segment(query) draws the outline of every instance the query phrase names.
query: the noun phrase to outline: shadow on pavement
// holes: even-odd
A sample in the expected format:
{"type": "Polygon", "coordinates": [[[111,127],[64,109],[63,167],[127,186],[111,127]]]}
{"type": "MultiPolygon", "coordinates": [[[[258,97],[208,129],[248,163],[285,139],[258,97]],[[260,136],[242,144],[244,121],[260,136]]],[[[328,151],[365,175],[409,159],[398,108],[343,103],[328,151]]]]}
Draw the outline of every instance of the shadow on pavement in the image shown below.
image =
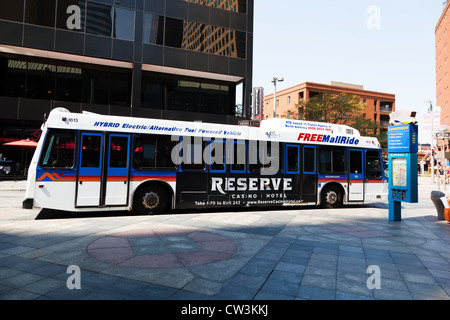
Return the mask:
{"type": "MultiPolygon", "coordinates": [[[[140,216],[144,216],[131,211],[121,210],[123,211],[97,211],[75,212],[50,209],[42,209],[36,217],[35,220],[59,219],[69,219],[90,218],[113,217],[140,216]]],[[[183,214],[199,214],[233,212],[238,212],[271,211],[279,211],[308,210],[314,209],[315,210],[323,210],[327,209],[317,206],[289,206],[285,207],[255,207],[229,208],[229,207],[201,209],[176,209],[159,214],[160,215],[183,214]]],[[[350,208],[363,208],[365,205],[349,205],[341,208],[341,209],[350,208]]]]}

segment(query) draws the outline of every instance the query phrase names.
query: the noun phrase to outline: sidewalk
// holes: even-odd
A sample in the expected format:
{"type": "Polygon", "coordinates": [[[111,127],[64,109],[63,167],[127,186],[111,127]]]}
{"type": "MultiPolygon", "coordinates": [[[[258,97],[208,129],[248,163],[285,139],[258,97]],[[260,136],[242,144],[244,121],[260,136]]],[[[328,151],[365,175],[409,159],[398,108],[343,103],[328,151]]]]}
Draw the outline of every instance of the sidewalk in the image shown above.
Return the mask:
{"type": "Polygon", "coordinates": [[[138,216],[123,212],[119,213],[64,214],[37,209],[21,210],[25,182],[0,182],[0,292],[0,299],[95,299],[222,300],[385,299],[450,299],[450,223],[437,219],[436,211],[430,199],[430,192],[438,189],[429,178],[419,178],[419,204],[402,204],[402,222],[388,222],[387,204],[345,207],[340,209],[296,208],[269,211],[251,210],[232,212],[183,212],[154,216],[138,216]],[[79,267],[81,289],[70,290],[67,285],[71,272],[67,273],[69,265],[79,267]],[[370,279],[381,285],[380,289],[368,287],[373,265],[381,272],[370,279]]]}
{"type": "Polygon", "coordinates": [[[10,180],[0,180],[0,191],[25,191],[26,189],[26,180],[16,180],[18,181],[10,180]]]}

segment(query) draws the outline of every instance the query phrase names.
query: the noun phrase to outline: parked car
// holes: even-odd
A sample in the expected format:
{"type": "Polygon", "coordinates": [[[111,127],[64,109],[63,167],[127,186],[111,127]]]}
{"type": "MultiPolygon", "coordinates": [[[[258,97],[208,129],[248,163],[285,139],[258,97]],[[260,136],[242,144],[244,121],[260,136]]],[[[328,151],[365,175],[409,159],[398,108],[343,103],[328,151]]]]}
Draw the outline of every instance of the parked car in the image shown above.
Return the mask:
{"type": "Polygon", "coordinates": [[[9,175],[13,173],[14,171],[15,166],[15,162],[11,160],[0,160],[0,175],[9,175]]]}

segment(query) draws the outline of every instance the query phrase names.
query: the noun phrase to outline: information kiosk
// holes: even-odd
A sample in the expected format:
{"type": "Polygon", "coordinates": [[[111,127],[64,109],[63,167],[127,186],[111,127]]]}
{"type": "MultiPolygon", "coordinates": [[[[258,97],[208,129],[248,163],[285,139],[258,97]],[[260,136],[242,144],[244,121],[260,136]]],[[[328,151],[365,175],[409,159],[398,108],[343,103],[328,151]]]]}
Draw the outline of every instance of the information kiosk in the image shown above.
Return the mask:
{"type": "Polygon", "coordinates": [[[413,123],[407,124],[388,126],[388,142],[389,164],[389,221],[401,221],[401,202],[418,203],[418,159],[417,155],[418,149],[418,126],[413,123]]]}

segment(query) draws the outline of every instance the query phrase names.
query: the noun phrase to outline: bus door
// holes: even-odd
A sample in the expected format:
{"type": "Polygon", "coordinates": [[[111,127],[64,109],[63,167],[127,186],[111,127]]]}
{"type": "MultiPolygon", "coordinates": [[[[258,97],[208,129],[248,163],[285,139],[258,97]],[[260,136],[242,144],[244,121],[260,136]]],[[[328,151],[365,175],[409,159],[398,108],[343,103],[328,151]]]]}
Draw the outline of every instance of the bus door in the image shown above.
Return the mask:
{"type": "Polygon", "coordinates": [[[93,207],[106,206],[127,205],[129,190],[129,169],[130,163],[129,158],[130,138],[128,135],[112,134],[106,136],[98,133],[81,133],[81,141],[80,158],[77,179],[77,188],[76,207],[93,207]]]}
{"type": "Polygon", "coordinates": [[[128,205],[129,183],[129,173],[130,161],[129,157],[130,153],[130,135],[113,134],[109,134],[109,145],[107,166],[107,170],[105,178],[105,194],[104,205],[108,206],[121,205],[128,205]]]}
{"type": "Polygon", "coordinates": [[[363,150],[355,149],[349,149],[349,177],[348,200],[349,202],[354,201],[364,201],[364,175],[363,154],[363,150]]]}
{"type": "Polygon", "coordinates": [[[380,194],[382,186],[383,178],[382,174],[381,155],[381,150],[365,150],[365,159],[366,157],[365,166],[366,181],[365,186],[365,199],[377,199],[380,194]]]}
{"type": "Polygon", "coordinates": [[[301,178],[301,145],[286,144],[285,151],[285,161],[286,177],[292,179],[292,191],[285,191],[285,200],[290,201],[296,201],[301,200],[301,191],[302,187],[301,178]]]}
{"type": "Polygon", "coordinates": [[[76,207],[96,207],[100,205],[101,179],[102,175],[103,151],[103,134],[95,133],[81,133],[81,141],[79,167],[77,177],[77,186],[76,207]]]}
{"type": "Polygon", "coordinates": [[[302,190],[302,200],[305,202],[317,202],[317,165],[316,146],[303,145],[303,159],[302,190]]]}

